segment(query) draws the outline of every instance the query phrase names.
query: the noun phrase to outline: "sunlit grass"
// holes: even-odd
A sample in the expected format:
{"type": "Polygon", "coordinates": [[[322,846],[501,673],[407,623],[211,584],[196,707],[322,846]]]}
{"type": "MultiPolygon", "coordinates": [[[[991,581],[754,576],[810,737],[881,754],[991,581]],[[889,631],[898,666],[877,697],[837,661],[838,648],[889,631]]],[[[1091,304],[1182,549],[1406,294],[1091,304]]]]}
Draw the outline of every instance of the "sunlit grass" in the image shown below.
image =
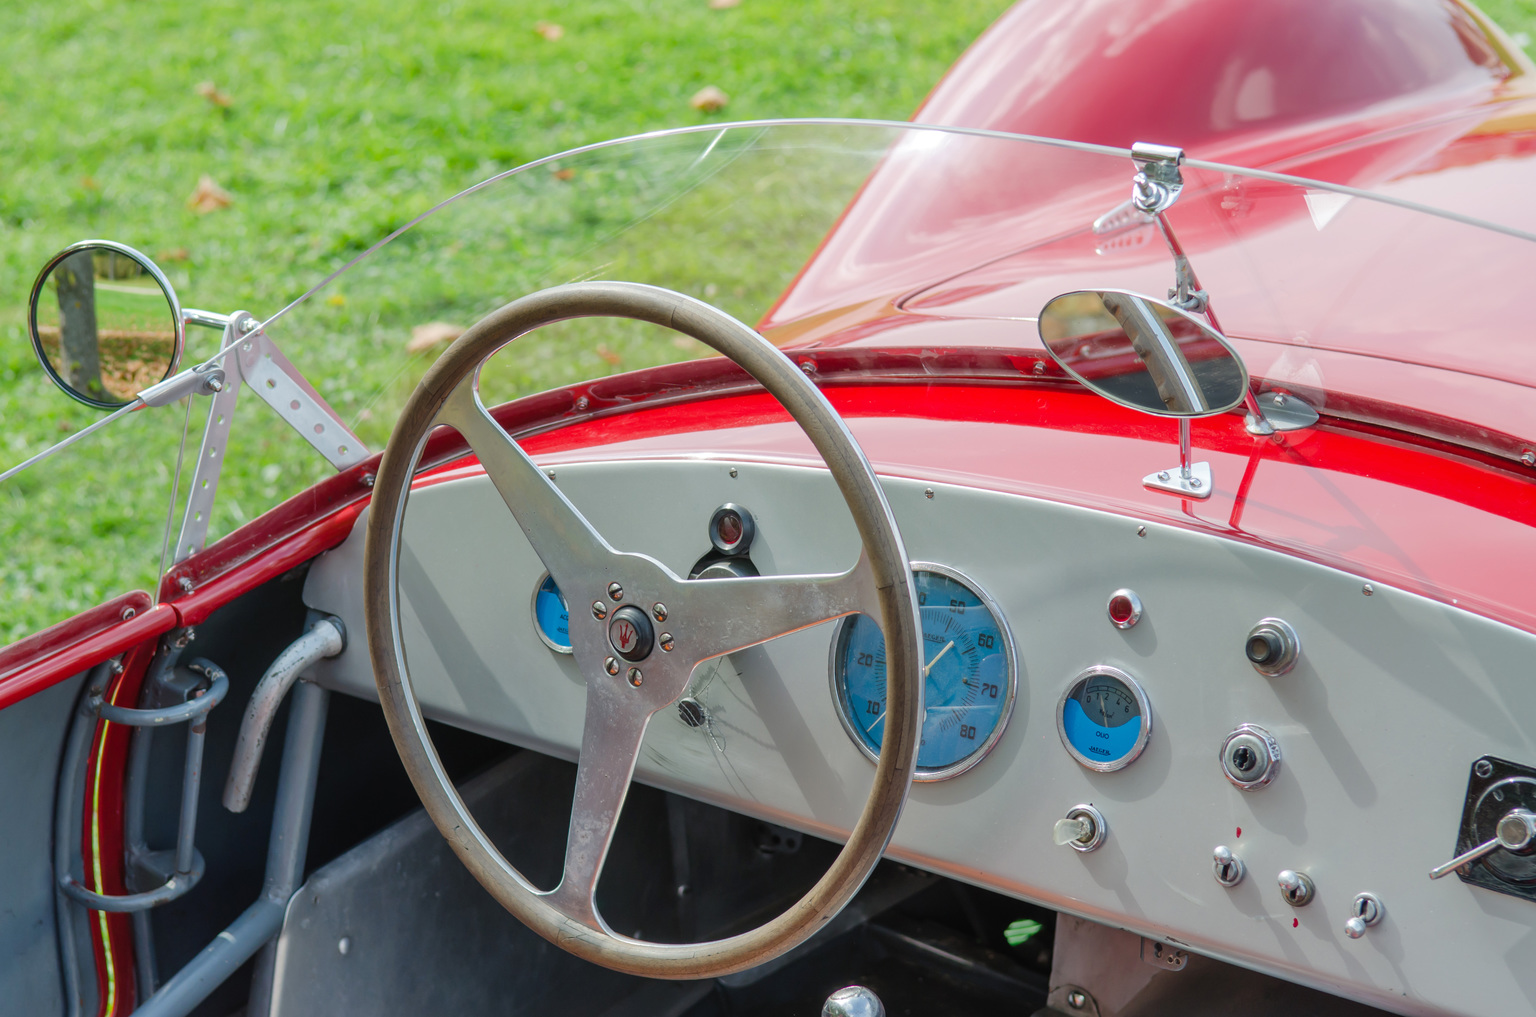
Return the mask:
{"type": "MultiPolygon", "coordinates": [[[[37,268],[56,250],[81,237],[116,238],[156,257],[188,306],[269,315],[378,238],[464,186],[537,157],[605,138],[680,125],[777,116],[842,116],[905,119],[960,51],[1006,7],[1006,0],[745,0],[735,9],[711,10],[704,1],[601,0],[545,6],[470,0],[443,3],[137,4],[87,2],[65,5],[30,1],[6,9],[0,54],[16,72],[0,79],[0,359],[0,464],[8,466],[96,418],[96,412],[68,402],[41,377],[24,336],[25,297],[37,268]],[[228,206],[202,215],[187,203],[204,174],[231,196],[228,206]],[[731,96],[725,110],[699,113],[688,99],[709,83],[731,96]],[[564,33],[552,41],[534,30],[540,22],[558,22],[564,33]]],[[[450,218],[400,250],[418,260],[410,285],[371,289],[367,273],[344,279],[297,327],[273,333],[346,418],[375,446],[429,357],[404,353],[412,325],[439,320],[465,325],[502,301],[589,263],[582,254],[652,199],[666,172],[637,173],[635,193],[615,194],[581,178],[540,177],[529,185],[569,199],[549,221],[507,223],[503,243],[474,262],[452,257],[450,232],[486,224],[450,218]]],[[[0,643],[130,588],[153,588],[183,413],[180,407],[142,414],[0,489],[0,643]]],[[[764,306],[818,239],[822,216],[778,217],[773,193],[744,206],[723,190],[661,215],[638,237],[610,237],[613,274],[672,283],[747,316],[764,306]],[[727,208],[751,228],[730,265],[690,246],[691,216],[727,208]]],[[[213,528],[224,533],[330,469],[250,396],[243,398],[213,528]]],[[[603,325],[601,332],[543,337],[491,372],[487,388],[495,399],[701,352],[646,330],[603,325]]],[[[189,329],[193,356],[213,352],[213,333],[189,329]]],[[[847,200],[847,180],[822,195],[826,204],[847,200]]],[[[200,421],[195,416],[188,455],[195,455],[200,421]]]]}

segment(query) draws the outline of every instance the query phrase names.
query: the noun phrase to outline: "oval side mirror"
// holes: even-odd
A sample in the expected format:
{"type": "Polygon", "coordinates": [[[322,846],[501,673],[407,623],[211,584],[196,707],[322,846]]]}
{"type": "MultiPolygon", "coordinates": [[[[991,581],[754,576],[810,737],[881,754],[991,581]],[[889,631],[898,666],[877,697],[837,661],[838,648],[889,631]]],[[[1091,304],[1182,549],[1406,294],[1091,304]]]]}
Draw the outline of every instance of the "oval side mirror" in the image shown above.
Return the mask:
{"type": "Polygon", "coordinates": [[[1155,415],[1182,417],[1210,416],[1229,411],[1243,401],[1250,382],[1244,364],[1223,335],[1192,315],[1158,300],[1125,291],[1075,291],[1053,298],[1041,311],[1038,324],[1042,342],[1061,367],[1089,389],[1117,403],[1155,415]]]}
{"type": "Polygon", "coordinates": [[[90,240],[71,245],[45,264],[30,293],[29,334],[40,363],[53,381],[71,397],[94,408],[115,409],[131,402],[140,391],[173,375],[180,361],[184,342],[183,320],[175,292],[159,268],[139,251],[110,241],[90,240]]]}

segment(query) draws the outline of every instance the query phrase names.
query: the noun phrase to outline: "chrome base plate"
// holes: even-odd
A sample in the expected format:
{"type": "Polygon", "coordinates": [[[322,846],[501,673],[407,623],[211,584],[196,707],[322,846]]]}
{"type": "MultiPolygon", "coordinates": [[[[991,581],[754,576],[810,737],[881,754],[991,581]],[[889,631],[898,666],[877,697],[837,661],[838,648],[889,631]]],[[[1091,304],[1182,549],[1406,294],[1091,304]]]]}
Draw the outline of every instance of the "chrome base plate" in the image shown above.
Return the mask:
{"type": "Polygon", "coordinates": [[[1143,480],[1144,486],[1190,498],[1203,499],[1210,497],[1212,490],[1212,472],[1209,462],[1200,462],[1190,465],[1188,478],[1183,475],[1180,467],[1175,467],[1146,476],[1143,480]]]}
{"type": "Polygon", "coordinates": [[[1295,395],[1272,391],[1259,394],[1257,402],[1263,412],[1268,428],[1258,423],[1251,414],[1247,415],[1245,422],[1248,432],[1254,434],[1263,434],[1299,430],[1315,426],[1320,416],[1317,410],[1295,395]]]}

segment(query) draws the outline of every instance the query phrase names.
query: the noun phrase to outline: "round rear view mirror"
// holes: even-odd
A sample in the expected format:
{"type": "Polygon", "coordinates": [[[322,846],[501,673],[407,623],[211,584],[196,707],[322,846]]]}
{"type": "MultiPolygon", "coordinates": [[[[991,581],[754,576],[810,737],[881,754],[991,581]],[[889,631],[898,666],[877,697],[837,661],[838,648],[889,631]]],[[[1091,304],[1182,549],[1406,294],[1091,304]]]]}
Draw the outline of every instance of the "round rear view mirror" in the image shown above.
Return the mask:
{"type": "Polygon", "coordinates": [[[1051,300],[1039,314],[1039,331],[1044,345],[1064,370],[1094,392],[1120,404],[1152,414],[1181,417],[1209,416],[1229,411],[1244,400],[1249,378],[1240,357],[1221,334],[1190,314],[1155,299],[1123,291],[1105,290],[1068,292],[1051,300]]]}
{"type": "Polygon", "coordinates": [[[29,322],[31,340],[39,361],[52,380],[72,398],[96,408],[115,409],[132,402],[138,392],[174,374],[183,351],[184,329],[179,302],[165,275],[144,254],[110,241],[90,240],[73,244],[50,260],[40,273],[31,292],[29,322]]]}

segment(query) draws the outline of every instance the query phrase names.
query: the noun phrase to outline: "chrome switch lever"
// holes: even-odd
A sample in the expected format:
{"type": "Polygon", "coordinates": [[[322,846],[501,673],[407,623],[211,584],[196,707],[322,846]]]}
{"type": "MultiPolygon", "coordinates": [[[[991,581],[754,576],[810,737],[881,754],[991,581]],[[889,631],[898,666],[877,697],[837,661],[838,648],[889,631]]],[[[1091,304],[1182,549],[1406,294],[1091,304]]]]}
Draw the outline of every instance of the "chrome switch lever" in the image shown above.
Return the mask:
{"type": "Polygon", "coordinates": [[[1366,892],[1358,894],[1354,900],[1352,908],[1353,914],[1345,923],[1344,932],[1350,939],[1361,939],[1369,928],[1379,923],[1384,913],[1384,907],[1379,899],[1374,894],[1366,892]]]}
{"type": "Polygon", "coordinates": [[[1480,859],[1500,848],[1513,852],[1526,851],[1536,840],[1536,813],[1523,808],[1515,808],[1506,813],[1499,821],[1495,829],[1495,837],[1467,851],[1429,872],[1429,879],[1439,879],[1462,867],[1480,859]]]}

